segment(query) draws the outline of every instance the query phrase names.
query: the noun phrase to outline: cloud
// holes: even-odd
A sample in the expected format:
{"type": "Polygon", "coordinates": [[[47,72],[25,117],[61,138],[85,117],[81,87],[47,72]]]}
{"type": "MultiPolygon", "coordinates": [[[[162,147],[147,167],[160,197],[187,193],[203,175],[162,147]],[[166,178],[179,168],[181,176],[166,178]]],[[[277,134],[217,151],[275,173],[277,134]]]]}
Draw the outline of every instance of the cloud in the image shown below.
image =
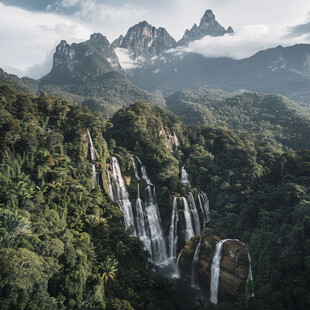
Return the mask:
{"type": "Polygon", "coordinates": [[[72,7],[79,3],[81,1],[79,0],[62,0],[61,3],[62,6],[66,8],[67,7],[72,7]]]}
{"type": "Polygon", "coordinates": [[[111,23],[113,24],[122,22],[123,23],[141,18],[142,18],[145,11],[136,7],[136,6],[131,5],[113,6],[105,4],[99,3],[95,0],[80,0],[80,9],[75,14],[75,16],[94,22],[99,22],[103,21],[106,23],[111,23]]]}
{"type": "Polygon", "coordinates": [[[31,77],[37,77],[39,72],[45,74],[41,70],[45,67],[46,73],[51,69],[47,69],[46,54],[51,51],[60,40],[64,39],[70,42],[79,42],[88,38],[91,32],[89,28],[73,18],[65,17],[50,13],[45,13],[33,12],[18,8],[4,5],[0,2],[0,29],[6,29],[0,32],[0,41],[4,43],[0,47],[0,67],[19,76],[27,73],[27,69],[31,73],[31,77]],[[45,63],[43,66],[35,66],[30,70],[31,65],[45,63]],[[37,68],[37,74],[35,69],[37,68]]]}
{"type": "Polygon", "coordinates": [[[306,37],[308,40],[310,37],[310,22],[307,23],[298,25],[291,27],[288,28],[288,32],[289,32],[286,36],[286,38],[295,38],[306,37]]]}
{"type": "Polygon", "coordinates": [[[139,63],[138,63],[131,58],[131,54],[128,49],[120,48],[116,48],[115,51],[119,59],[119,61],[123,69],[127,70],[128,69],[133,69],[139,67],[139,63]]]}
{"type": "Polygon", "coordinates": [[[35,64],[29,67],[22,72],[24,76],[26,76],[31,77],[35,79],[39,79],[45,75],[51,70],[53,62],[53,56],[55,49],[56,48],[52,48],[46,55],[46,56],[45,60],[41,63],[39,64],[35,64]]]}
{"type": "Polygon", "coordinates": [[[207,36],[200,40],[190,43],[188,47],[178,47],[180,48],[170,50],[169,53],[180,55],[180,54],[192,52],[200,54],[206,57],[227,57],[236,59],[240,59],[249,57],[261,50],[274,47],[278,45],[286,46],[299,43],[299,38],[292,39],[287,37],[288,31],[286,27],[284,27],[262,24],[264,25],[249,25],[242,27],[239,31],[232,35],[227,34],[222,37],[215,37],[207,36]]]}

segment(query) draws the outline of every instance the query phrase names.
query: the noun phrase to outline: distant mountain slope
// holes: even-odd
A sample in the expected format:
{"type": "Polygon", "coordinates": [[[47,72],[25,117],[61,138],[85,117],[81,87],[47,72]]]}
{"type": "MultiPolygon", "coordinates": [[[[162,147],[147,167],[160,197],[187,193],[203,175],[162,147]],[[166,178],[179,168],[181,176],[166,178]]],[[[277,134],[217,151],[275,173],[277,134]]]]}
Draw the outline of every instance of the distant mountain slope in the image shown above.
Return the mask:
{"type": "Polygon", "coordinates": [[[54,94],[61,97],[72,100],[87,106],[93,111],[99,111],[104,112],[106,118],[110,117],[119,109],[124,106],[127,106],[135,102],[143,100],[147,101],[153,105],[165,106],[165,100],[161,93],[150,93],[135,86],[126,78],[124,74],[114,71],[110,71],[100,76],[93,80],[79,83],[75,83],[63,85],[41,84],[39,89],[42,91],[49,91],[54,94]]]}
{"type": "Polygon", "coordinates": [[[2,69],[0,67],[0,82],[4,84],[8,85],[14,89],[21,92],[27,92],[36,93],[38,89],[39,84],[37,81],[27,77],[20,78],[15,75],[7,73],[2,69]]]}
{"type": "Polygon", "coordinates": [[[175,56],[167,54],[164,59],[159,59],[151,66],[141,68],[132,70],[128,73],[129,78],[138,86],[147,89],[159,89],[169,93],[186,88],[195,88],[207,85],[214,88],[222,88],[228,90],[247,89],[253,91],[285,95],[300,102],[305,105],[309,105],[310,93],[310,44],[299,44],[289,47],[284,47],[280,46],[267,50],[261,51],[249,58],[238,60],[226,58],[207,58],[197,54],[186,54],[175,56]]]}
{"type": "Polygon", "coordinates": [[[249,133],[254,134],[257,138],[267,140],[275,145],[288,147],[296,149],[305,149],[310,148],[310,114],[296,104],[288,100],[284,97],[276,95],[268,95],[256,93],[245,93],[230,97],[221,91],[211,90],[204,88],[193,90],[184,90],[176,93],[170,96],[166,99],[167,108],[180,117],[182,121],[188,124],[205,124],[209,126],[219,126],[232,129],[239,133],[249,133]]]}

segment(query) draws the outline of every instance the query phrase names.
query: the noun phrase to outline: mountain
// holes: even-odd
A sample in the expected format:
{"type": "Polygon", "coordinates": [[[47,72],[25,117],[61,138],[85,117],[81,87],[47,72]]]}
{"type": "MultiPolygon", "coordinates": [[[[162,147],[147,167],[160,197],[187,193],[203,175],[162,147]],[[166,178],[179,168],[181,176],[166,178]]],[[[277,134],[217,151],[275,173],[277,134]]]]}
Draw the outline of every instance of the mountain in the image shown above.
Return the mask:
{"type": "Polygon", "coordinates": [[[116,71],[122,71],[118,58],[106,37],[99,33],[95,33],[90,36],[90,39],[84,42],[70,45],[63,39],[56,48],[53,58],[53,66],[51,72],[40,80],[42,84],[60,84],[71,82],[79,82],[93,79],[106,73],[113,70],[116,71]]]}
{"type": "Polygon", "coordinates": [[[171,48],[175,45],[176,41],[169,34],[165,28],[156,28],[149,24],[145,20],[135,25],[128,30],[127,34],[123,37],[122,35],[112,43],[112,47],[116,48],[120,48],[127,49],[131,55],[132,59],[138,62],[144,63],[145,61],[149,62],[153,57],[161,55],[165,51],[171,48]]]}
{"type": "Polygon", "coordinates": [[[200,21],[200,23],[198,27],[197,24],[192,25],[194,26],[189,30],[187,29],[184,34],[182,38],[177,44],[179,46],[188,45],[190,42],[201,39],[207,35],[212,36],[222,36],[226,34],[232,34],[233,30],[231,26],[229,26],[227,30],[217,22],[212,10],[207,10],[204,14],[200,21]]]}
{"type": "Polygon", "coordinates": [[[309,105],[310,91],[310,65],[309,61],[310,53],[310,44],[298,44],[293,46],[287,47],[278,46],[278,47],[261,51],[250,57],[245,59],[238,60],[227,58],[207,58],[201,55],[190,53],[184,53],[180,55],[165,55],[164,59],[158,59],[150,66],[132,70],[128,72],[128,77],[132,80],[135,85],[145,89],[158,89],[169,94],[181,89],[201,87],[206,85],[212,88],[221,88],[230,91],[241,89],[277,94],[281,94],[299,102],[305,106],[309,105]]]}
{"type": "Polygon", "coordinates": [[[61,97],[89,106],[93,110],[104,112],[107,118],[123,106],[126,106],[136,101],[145,100],[155,105],[164,106],[164,99],[159,92],[151,94],[135,86],[127,78],[121,66],[117,55],[114,49],[105,36],[99,33],[95,33],[91,35],[89,40],[77,44],[74,43],[70,45],[65,41],[61,41],[54,54],[52,71],[38,81],[38,91],[50,92],[61,97]]]}

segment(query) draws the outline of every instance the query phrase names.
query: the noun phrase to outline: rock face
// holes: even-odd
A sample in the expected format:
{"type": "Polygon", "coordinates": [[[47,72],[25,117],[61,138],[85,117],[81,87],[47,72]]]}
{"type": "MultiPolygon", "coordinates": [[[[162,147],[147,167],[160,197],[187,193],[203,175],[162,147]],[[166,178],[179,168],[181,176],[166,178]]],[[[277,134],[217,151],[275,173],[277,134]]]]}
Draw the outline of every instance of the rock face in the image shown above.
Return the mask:
{"type": "Polygon", "coordinates": [[[179,142],[177,137],[175,133],[175,132],[170,131],[170,129],[168,128],[162,128],[159,133],[159,137],[160,136],[164,137],[166,146],[171,152],[176,152],[178,149],[179,142]]]}
{"type": "MultiPolygon", "coordinates": [[[[249,266],[248,255],[248,249],[246,245],[238,241],[233,240],[229,240],[224,243],[222,251],[222,257],[220,265],[221,271],[219,281],[219,290],[218,297],[219,301],[235,302],[240,293],[245,292],[249,266]]],[[[212,230],[208,228],[205,228],[202,234],[191,238],[185,246],[180,258],[179,265],[182,277],[187,280],[191,280],[191,266],[194,254],[200,238],[202,239],[199,256],[198,267],[198,277],[201,287],[210,293],[211,267],[216,245],[220,238],[213,234],[212,230]]]]}
{"type": "Polygon", "coordinates": [[[199,40],[203,38],[203,37],[207,35],[212,36],[222,36],[226,34],[227,33],[233,33],[233,29],[229,26],[227,30],[223,27],[216,21],[215,16],[212,11],[213,10],[207,10],[201,19],[198,27],[196,23],[190,30],[187,29],[183,37],[178,43],[178,45],[186,45],[191,42],[195,40],[199,40]]]}
{"type": "Polygon", "coordinates": [[[133,60],[140,62],[146,62],[151,60],[155,56],[161,55],[164,51],[169,49],[174,46],[176,42],[168,33],[165,28],[156,28],[149,24],[145,20],[135,25],[129,29],[125,37],[121,36],[112,43],[112,47],[117,48],[123,48],[128,50],[132,55],[133,60]]]}
{"type": "Polygon", "coordinates": [[[239,242],[231,240],[225,242],[223,248],[221,266],[220,280],[219,285],[219,300],[234,301],[241,292],[245,292],[246,288],[246,284],[248,273],[249,264],[248,257],[248,250],[247,246],[239,242]]]}
{"type": "Polygon", "coordinates": [[[70,80],[77,80],[84,81],[88,79],[95,78],[111,71],[122,71],[118,58],[106,37],[99,33],[95,33],[91,35],[89,40],[78,44],[74,43],[70,45],[63,39],[56,48],[53,59],[53,67],[50,73],[42,79],[44,81],[53,82],[53,80],[62,81],[63,79],[70,80]]]}

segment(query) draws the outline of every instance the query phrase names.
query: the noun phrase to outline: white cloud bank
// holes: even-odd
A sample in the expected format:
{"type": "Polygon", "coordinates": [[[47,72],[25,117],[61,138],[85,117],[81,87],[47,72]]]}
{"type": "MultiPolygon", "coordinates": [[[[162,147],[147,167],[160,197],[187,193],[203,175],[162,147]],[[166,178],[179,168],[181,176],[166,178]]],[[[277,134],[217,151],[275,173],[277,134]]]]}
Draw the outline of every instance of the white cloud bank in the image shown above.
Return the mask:
{"type": "Polygon", "coordinates": [[[84,25],[71,18],[49,13],[39,13],[27,11],[19,8],[3,5],[0,1],[0,40],[1,44],[0,51],[0,67],[6,70],[10,73],[18,74],[19,76],[31,73],[31,76],[37,78],[41,75],[45,74],[51,69],[46,67],[46,60],[50,67],[51,55],[50,51],[54,49],[61,39],[65,39],[71,42],[81,41],[89,37],[91,31],[84,25]],[[33,65],[35,64],[44,64],[43,65],[33,65]]]}
{"type": "Polygon", "coordinates": [[[305,43],[309,43],[309,38],[305,35],[292,38],[289,38],[289,30],[288,28],[272,25],[248,25],[243,27],[237,32],[232,35],[228,34],[222,37],[215,37],[207,36],[200,40],[195,41],[189,44],[189,46],[184,48],[182,47],[170,50],[169,53],[179,54],[192,52],[200,54],[206,57],[227,57],[237,59],[247,58],[259,51],[275,47],[279,45],[288,46],[302,42],[305,43]]]}
{"type": "Polygon", "coordinates": [[[117,48],[116,47],[115,52],[117,55],[120,63],[123,69],[127,70],[129,69],[133,69],[139,67],[140,64],[132,59],[130,51],[127,49],[121,48],[117,48]]]}

